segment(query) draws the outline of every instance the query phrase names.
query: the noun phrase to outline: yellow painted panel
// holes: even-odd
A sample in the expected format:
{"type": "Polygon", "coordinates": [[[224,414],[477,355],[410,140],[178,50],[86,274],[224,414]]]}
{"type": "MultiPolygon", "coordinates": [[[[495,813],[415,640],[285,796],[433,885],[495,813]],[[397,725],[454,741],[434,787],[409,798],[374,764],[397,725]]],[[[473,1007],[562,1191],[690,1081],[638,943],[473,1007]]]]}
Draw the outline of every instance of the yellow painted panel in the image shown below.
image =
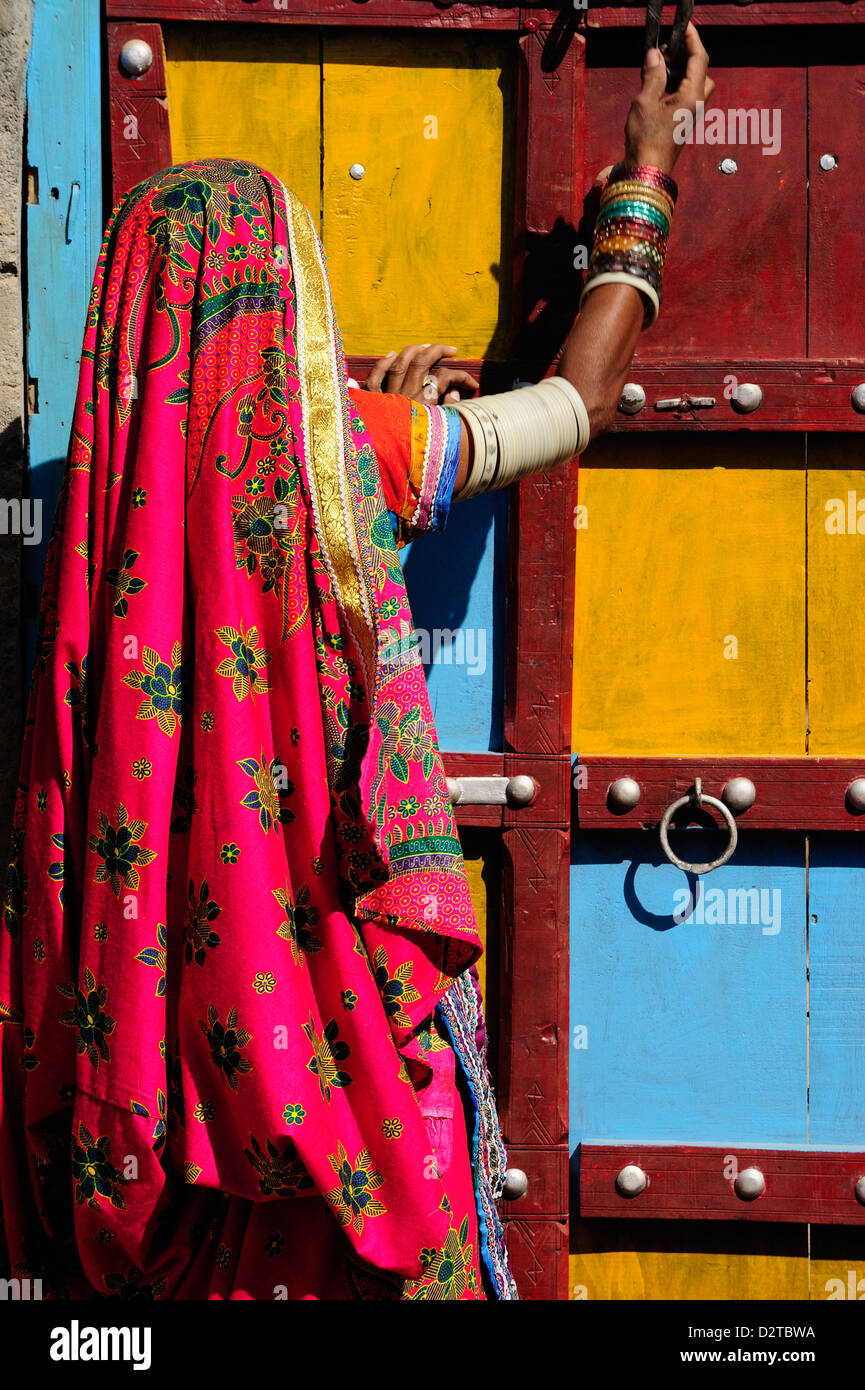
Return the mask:
{"type": "Polygon", "coordinates": [[[810,754],[859,757],[865,754],[865,701],[862,697],[862,672],[865,667],[865,477],[865,443],[861,436],[810,434],[808,448],[808,590],[809,613],[808,648],[810,754]]]}
{"type": "Polygon", "coordinates": [[[571,1222],[570,1298],[609,1301],[699,1300],[738,1301],[766,1299],[807,1300],[809,1292],[807,1226],[718,1222],[631,1220],[579,1220],[571,1222]]]}
{"type": "Polygon", "coordinates": [[[608,436],[593,446],[580,473],[580,501],[587,513],[578,516],[575,619],[573,749],[581,755],[803,755],[805,751],[805,443],[801,435],[746,435],[608,436]]]}
{"type": "Polygon", "coordinates": [[[317,31],[290,26],[208,25],[197,23],[165,23],[166,73],[173,162],[212,157],[247,159],[278,175],[310,209],[318,224],[320,209],[320,47],[317,31]]]}
{"type": "Polygon", "coordinates": [[[811,1226],[811,1264],[810,1295],[812,1300],[865,1300],[865,1229],[857,1227],[811,1226]]]}
{"type": "Polygon", "coordinates": [[[480,935],[485,948],[478,965],[488,1042],[487,1059],[494,1085],[497,1085],[498,1024],[501,1008],[499,981],[501,940],[500,917],[502,896],[501,867],[502,833],[499,829],[461,826],[459,834],[480,935]]]}
{"type": "Polygon", "coordinates": [[[500,883],[499,864],[501,845],[501,832],[477,827],[462,827],[459,833],[468,880],[480,936],[484,946],[484,952],[477,965],[483,997],[487,999],[488,954],[495,953],[497,945],[497,928],[500,904],[500,883]]]}
{"type": "Polygon", "coordinates": [[[494,1087],[498,1085],[497,1063],[499,1048],[499,1020],[502,1008],[500,985],[501,953],[502,945],[500,928],[502,895],[501,861],[502,857],[502,834],[500,829],[461,826],[459,834],[480,935],[484,945],[484,952],[478,963],[478,967],[487,1037],[487,1061],[494,1087]]]}
{"type": "Polygon", "coordinates": [[[487,916],[488,905],[486,885],[484,881],[484,861],[479,853],[473,858],[464,853],[466,870],[479,933],[484,944],[484,953],[478,962],[477,966],[482,992],[485,988],[486,976],[487,916]]]}
{"type": "Polygon", "coordinates": [[[468,357],[503,355],[510,316],[512,165],[516,46],[513,38],[479,33],[376,34],[327,30],[323,32],[324,176],[324,238],[337,315],[348,354],[382,354],[410,343],[444,341],[468,357]],[[352,180],[348,169],[362,164],[364,177],[352,180]]]}

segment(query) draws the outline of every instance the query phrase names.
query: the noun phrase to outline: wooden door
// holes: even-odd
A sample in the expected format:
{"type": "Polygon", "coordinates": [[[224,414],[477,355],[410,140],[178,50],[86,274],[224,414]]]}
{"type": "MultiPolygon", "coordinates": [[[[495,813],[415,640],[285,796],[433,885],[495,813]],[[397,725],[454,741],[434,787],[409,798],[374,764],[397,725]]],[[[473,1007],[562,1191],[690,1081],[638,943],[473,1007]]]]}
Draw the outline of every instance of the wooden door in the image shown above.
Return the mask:
{"type": "MultiPolygon", "coordinates": [[[[861,1254],[861,1100],[854,1084],[863,1041],[857,914],[861,813],[847,794],[863,763],[857,556],[865,345],[854,285],[863,250],[854,189],[863,78],[855,63],[865,4],[756,2],[697,5],[719,87],[713,105],[758,112],[757,140],[686,151],[661,323],[641,344],[633,374],[648,402],[592,451],[577,500],[567,469],[457,510],[447,538],[413,546],[405,564],[419,626],[486,630],[488,667],[429,671],[448,773],[533,776],[539,790],[530,806],[461,805],[458,814],[490,947],[486,985],[496,1037],[499,1095],[512,1162],[529,1173],[529,1194],[507,1211],[511,1249],[523,1297],[563,1297],[568,1287],[566,1159],[573,1154],[570,1285],[578,1297],[818,1295],[861,1254]],[[717,796],[735,774],[753,779],[758,799],[740,816],[740,850],[704,887],[701,922],[674,920],[683,879],[656,848],[663,809],[700,779],[717,796]],[[578,535],[572,771],[569,766],[571,551],[578,535]],[[635,1200],[619,1198],[614,1178],[626,1160],[645,1164],[652,1182],[635,1200]],[[766,1192],[747,1204],[736,1196],[733,1173],[746,1163],[764,1168],[766,1192]],[[607,790],[622,775],[640,782],[639,806],[613,813],[607,790]],[[709,891],[715,915],[743,902],[746,921],[706,922],[709,891]],[[744,414],[739,386],[760,386],[760,408],[744,414]],[[571,874],[571,1017],[565,956],[571,874]],[[565,1052],[571,1052],[571,1134],[565,1112],[565,1052]]],[[[450,336],[492,389],[546,372],[570,322],[579,286],[574,253],[592,237],[578,207],[598,168],[615,157],[639,61],[643,5],[619,4],[569,12],[376,0],[351,8],[332,0],[107,0],[114,189],[193,152],[251,155],[288,178],[319,213],[354,373],[407,336],[450,336]],[[152,65],[133,77],[118,62],[124,43],[139,36],[152,46],[152,65]],[[210,85],[186,81],[182,64],[205,62],[216,80],[210,85]],[[428,116],[460,153],[450,166],[428,116]]],[[[705,831],[673,839],[697,858],[718,840],[705,831]]]]}
{"type": "MultiPolygon", "coordinates": [[[[680,188],[659,325],[641,344],[631,378],[646,390],[644,409],[621,420],[581,469],[583,520],[577,543],[574,685],[575,806],[571,890],[571,1145],[577,1198],[571,1224],[573,1298],[720,1299],[848,1297],[848,1271],[865,1268],[865,1108],[857,1074],[865,1046],[861,927],[862,816],[849,785],[865,772],[865,717],[861,700],[863,556],[858,525],[865,420],[854,389],[865,379],[865,326],[845,286],[860,280],[864,233],[848,202],[864,125],[861,14],[828,5],[697,6],[717,88],[709,104],[724,114],[724,140],[685,149],[676,170],[680,188]],[[699,879],[666,861],[657,828],[664,809],[696,784],[719,799],[734,776],[752,780],[757,800],[738,814],[739,847],[728,863],[699,879]],[[640,783],[637,805],[616,808],[613,784],[624,776],[640,783]],[[621,1173],[628,1164],[643,1170],[645,1189],[623,1196],[621,1173]],[[759,117],[746,144],[734,137],[748,108],[759,117]],[[758,408],[744,413],[743,383],[761,388],[758,408]],[[736,1177],[757,1168],[757,1196],[736,1177]]],[[[587,40],[587,170],[602,163],[616,136],[639,44],[636,11],[601,7],[587,40]]],[[[689,862],[712,859],[724,839],[694,807],[673,839],[675,852],[689,862]]]]}

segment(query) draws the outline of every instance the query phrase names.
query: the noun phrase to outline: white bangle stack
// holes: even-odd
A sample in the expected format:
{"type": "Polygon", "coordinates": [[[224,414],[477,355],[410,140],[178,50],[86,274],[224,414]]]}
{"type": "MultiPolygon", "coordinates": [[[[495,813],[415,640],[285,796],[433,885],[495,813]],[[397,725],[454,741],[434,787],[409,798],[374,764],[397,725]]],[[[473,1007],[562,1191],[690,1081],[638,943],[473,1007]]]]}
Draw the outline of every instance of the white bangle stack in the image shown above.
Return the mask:
{"type": "Polygon", "coordinates": [[[590,440],[590,425],[586,407],[578,391],[562,376],[551,376],[537,384],[520,389],[463,402],[455,407],[465,422],[472,441],[472,455],[466,480],[458,496],[463,498],[507,486],[518,479],[550,468],[583,452],[590,440]]]}

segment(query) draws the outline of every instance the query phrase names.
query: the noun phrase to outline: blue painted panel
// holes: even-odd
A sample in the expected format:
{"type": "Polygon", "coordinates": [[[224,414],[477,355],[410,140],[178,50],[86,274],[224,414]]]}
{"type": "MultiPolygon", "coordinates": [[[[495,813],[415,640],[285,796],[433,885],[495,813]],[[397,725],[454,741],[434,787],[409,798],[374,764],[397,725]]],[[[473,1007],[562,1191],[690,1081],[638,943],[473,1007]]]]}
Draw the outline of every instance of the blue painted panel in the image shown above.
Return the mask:
{"type": "Polygon", "coordinates": [[[817,1147],[865,1148],[865,848],[859,835],[815,835],[810,836],[809,894],[810,1044],[810,1142],[817,1147]]]}
{"type": "MultiPolygon", "coordinates": [[[[571,879],[571,1143],[634,1141],[673,1143],[796,1145],[807,1141],[805,872],[803,835],[746,835],[731,862],[703,879],[695,914],[679,923],[695,881],[664,860],[654,832],[574,834],[571,879]],[[745,898],[735,890],[759,890],[745,898]]],[[[692,860],[706,860],[718,852],[719,836],[689,829],[672,839],[677,853],[692,860]]]]}
{"type": "Polygon", "coordinates": [[[34,0],[32,38],[27,75],[27,161],[38,179],[38,201],[26,208],[28,315],[27,364],[30,379],[37,383],[38,410],[28,419],[30,496],[42,501],[42,544],[25,547],[25,579],[28,586],[26,668],[29,677],[34,646],[36,611],[47,543],[67,453],[89,294],[102,231],[100,0],[34,0]]]}
{"type": "Polygon", "coordinates": [[[421,537],[401,552],[415,626],[428,646],[429,663],[424,666],[441,749],[455,751],[500,751],[503,746],[503,713],[508,505],[506,492],[497,492],[454,504],[444,532],[421,537]]]}

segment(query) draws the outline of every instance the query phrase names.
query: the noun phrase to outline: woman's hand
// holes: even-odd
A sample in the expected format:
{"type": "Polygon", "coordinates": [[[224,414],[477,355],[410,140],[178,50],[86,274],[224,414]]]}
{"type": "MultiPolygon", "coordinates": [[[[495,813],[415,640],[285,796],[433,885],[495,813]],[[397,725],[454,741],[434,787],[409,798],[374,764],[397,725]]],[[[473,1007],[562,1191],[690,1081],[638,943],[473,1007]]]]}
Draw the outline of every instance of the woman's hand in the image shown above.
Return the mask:
{"type": "Polygon", "coordinates": [[[706,101],[714,90],[715,83],[707,77],[708,55],[693,23],[689,23],[684,37],[688,55],[686,70],[679,88],[674,93],[666,94],[667,69],[659,49],[648,50],[644,60],[641,91],[631,105],[625,128],[625,163],[653,165],[670,174],[683,146],[675,140],[676,112],[688,110],[694,115],[698,101],[706,101]]]}
{"type": "Polygon", "coordinates": [[[398,354],[393,350],[374,364],[364,384],[364,390],[401,394],[427,405],[458,402],[461,398],[460,387],[467,393],[479,389],[479,381],[467,371],[443,365],[443,359],[456,355],[456,347],[440,344],[407,346],[398,354]]]}

